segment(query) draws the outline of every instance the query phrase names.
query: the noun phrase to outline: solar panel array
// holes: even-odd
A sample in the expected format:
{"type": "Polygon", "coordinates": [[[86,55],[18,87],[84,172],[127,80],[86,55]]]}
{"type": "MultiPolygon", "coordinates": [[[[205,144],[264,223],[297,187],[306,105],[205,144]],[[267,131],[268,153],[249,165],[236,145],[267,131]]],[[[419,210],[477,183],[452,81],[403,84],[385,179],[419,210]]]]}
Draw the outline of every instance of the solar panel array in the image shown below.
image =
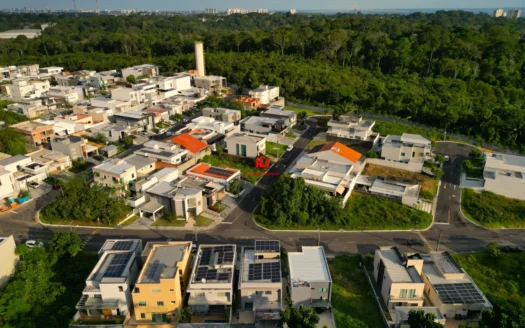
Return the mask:
{"type": "Polygon", "coordinates": [[[201,282],[203,278],[204,279],[208,281],[230,282],[231,271],[220,271],[216,269],[210,269],[207,267],[199,267],[197,270],[196,276],[195,278],[196,282],[201,282]]]}
{"type": "Polygon", "coordinates": [[[274,252],[280,252],[280,245],[279,241],[271,240],[273,241],[269,241],[257,240],[259,241],[255,241],[255,251],[258,252],[267,252],[265,253],[274,252]]]}
{"type": "Polygon", "coordinates": [[[201,254],[200,265],[206,265],[215,264],[211,262],[213,258],[213,254],[218,253],[217,257],[218,261],[217,264],[233,264],[234,250],[234,246],[216,246],[218,247],[203,248],[201,254]]]}
{"type": "Polygon", "coordinates": [[[280,266],[280,262],[270,262],[268,263],[257,263],[249,265],[248,278],[249,281],[267,280],[271,280],[271,282],[281,282],[280,266]]]}
{"type": "Polygon", "coordinates": [[[132,253],[116,253],[118,254],[114,254],[104,274],[104,277],[120,277],[124,271],[125,268],[128,262],[132,255],[132,253]]]}
{"type": "Polygon", "coordinates": [[[214,167],[210,167],[204,172],[206,173],[215,175],[226,178],[230,177],[232,174],[232,172],[224,169],[214,167]]]}
{"type": "Polygon", "coordinates": [[[131,250],[132,244],[133,246],[133,241],[119,241],[115,242],[112,248],[112,250],[131,250]]]}
{"type": "Polygon", "coordinates": [[[444,304],[468,304],[485,303],[481,293],[478,291],[472,283],[457,283],[455,284],[435,284],[434,286],[439,296],[444,304]]]}
{"type": "Polygon", "coordinates": [[[233,264],[234,254],[233,252],[221,252],[223,253],[219,253],[218,257],[217,264],[221,264],[228,265],[233,264]]]}

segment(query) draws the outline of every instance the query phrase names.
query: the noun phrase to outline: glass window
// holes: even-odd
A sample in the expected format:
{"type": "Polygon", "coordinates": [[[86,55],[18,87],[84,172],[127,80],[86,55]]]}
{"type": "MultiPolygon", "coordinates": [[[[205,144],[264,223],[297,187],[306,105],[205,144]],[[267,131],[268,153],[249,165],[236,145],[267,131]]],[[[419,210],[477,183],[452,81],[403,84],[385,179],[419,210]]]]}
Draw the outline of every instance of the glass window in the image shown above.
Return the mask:
{"type": "Polygon", "coordinates": [[[174,289],[170,289],[170,292],[174,292],[174,289]]]}
{"type": "Polygon", "coordinates": [[[145,307],[146,306],[146,302],[145,301],[141,301],[138,303],[139,307],[145,307]]]}
{"type": "Polygon", "coordinates": [[[414,289],[410,289],[412,290],[408,290],[408,298],[414,298],[416,294],[416,290],[414,289]]]}
{"type": "Polygon", "coordinates": [[[273,293],[270,291],[265,291],[265,295],[270,295],[273,293]]]}
{"type": "Polygon", "coordinates": [[[407,291],[406,289],[402,289],[401,291],[400,289],[400,298],[406,298],[407,296],[407,291]]]}
{"type": "Polygon", "coordinates": [[[145,313],[141,313],[140,315],[141,319],[145,319],[146,317],[145,313]]]}
{"type": "Polygon", "coordinates": [[[160,293],[160,289],[153,289],[152,292],[155,293],[160,293]]]}
{"type": "Polygon", "coordinates": [[[402,151],[401,156],[405,156],[406,154],[403,152],[402,151]]]}
{"type": "Polygon", "coordinates": [[[157,306],[164,306],[164,302],[162,301],[157,301],[157,306]]]}
{"type": "Polygon", "coordinates": [[[122,286],[118,286],[118,288],[119,292],[123,292],[123,287],[122,286]]]}

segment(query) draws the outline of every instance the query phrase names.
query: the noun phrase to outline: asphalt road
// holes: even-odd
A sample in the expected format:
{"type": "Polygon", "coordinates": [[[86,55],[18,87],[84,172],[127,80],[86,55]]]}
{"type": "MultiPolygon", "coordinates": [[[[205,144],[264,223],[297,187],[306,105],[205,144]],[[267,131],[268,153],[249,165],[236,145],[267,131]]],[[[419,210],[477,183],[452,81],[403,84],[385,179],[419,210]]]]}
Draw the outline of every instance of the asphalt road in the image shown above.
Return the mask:
{"type": "MultiPolygon", "coordinates": [[[[492,230],[481,228],[462,220],[459,213],[458,178],[456,165],[460,165],[462,156],[466,157],[470,149],[448,144],[439,144],[438,151],[443,147],[444,153],[452,157],[451,165],[445,167],[445,172],[453,172],[443,176],[438,203],[438,221],[448,220],[450,211],[450,224],[436,224],[430,229],[424,232],[389,232],[328,232],[268,231],[257,226],[252,219],[252,213],[259,202],[260,196],[276,178],[273,174],[261,178],[259,184],[244,199],[238,208],[231,213],[225,223],[205,232],[153,229],[147,230],[101,229],[66,227],[54,227],[50,229],[34,222],[35,212],[53,199],[59,191],[54,191],[39,199],[32,201],[23,207],[12,212],[0,216],[0,236],[14,234],[18,242],[28,239],[36,239],[47,240],[54,231],[76,231],[86,242],[86,250],[98,250],[107,238],[142,238],[144,242],[156,240],[192,240],[198,243],[233,243],[241,245],[249,245],[256,239],[275,239],[280,241],[282,246],[289,250],[296,250],[303,246],[322,244],[329,255],[352,253],[372,253],[378,246],[397,245],[402,251],[413,252],[429,250],[428,246],[435,250],[440,235],[440,250],[448,250],[456,252],[470,252],[482,250],[487,243],[494,240],[503,245],[510,244],[525,247],[525,235],[522,230],[492,230]],[[405,240],[410,238],[423,239],[427,242],[425,247],[409,247],[404,245],[405,240]]],[[[277,165],[272,166],[269,172],[282,173],[298,157],[309,141],[318,131],[311,127],[296,143],[293,150],[285,154],[277,165]]]]}

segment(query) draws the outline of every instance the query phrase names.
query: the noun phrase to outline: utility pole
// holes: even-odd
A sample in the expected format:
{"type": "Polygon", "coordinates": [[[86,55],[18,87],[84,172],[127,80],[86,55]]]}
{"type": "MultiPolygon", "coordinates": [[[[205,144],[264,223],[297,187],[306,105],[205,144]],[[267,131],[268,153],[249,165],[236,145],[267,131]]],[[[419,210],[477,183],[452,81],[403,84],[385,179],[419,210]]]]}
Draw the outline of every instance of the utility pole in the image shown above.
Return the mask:
{"type": "Polygon", "coordinates": [[[436,251],[439,251],[439,248],[442,235],[442,229],[439,229],[439,235],[437,244],[436,251]]]}
{"type": "Polygon", "coordinates": [[[318,227],[318,246],[320,246],[321,240],[320,227],[318,227]]]}

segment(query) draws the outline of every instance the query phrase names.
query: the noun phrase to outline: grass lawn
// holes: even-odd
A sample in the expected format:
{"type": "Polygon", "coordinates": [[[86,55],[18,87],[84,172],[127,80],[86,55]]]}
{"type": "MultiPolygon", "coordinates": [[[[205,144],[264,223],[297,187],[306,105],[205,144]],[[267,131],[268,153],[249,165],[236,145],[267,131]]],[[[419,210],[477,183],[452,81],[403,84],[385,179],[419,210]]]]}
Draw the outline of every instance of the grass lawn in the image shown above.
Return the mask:
{"type": "Polygon", "coordinates": [[[163,227],[185,227],[186,221],[183,219],[178,220],[174,218],[168,217],[163,217],[161,218],[156,220],[152,225],[152,226],[163,227]]]}
{"type": "Polygon", "coordinates": [[[330,142],[329,141],[323,140],[315,140],[315,139],[311,141],[310,142],[307,146],[305,150],[308,151],[319,145],[325,144],[330,142]]]}
{"type": "Polygon", "coordinates": [[[220,213],[224,211],[225,210],[225,206],[221,204],[220,200],[219,202],[218,202],[208,208],[218,213],[220,213]]]}
{"type": "Polygon", "coordinates": [[[127,226],[130,225],[139,219],[141,218],[138,216],[134,216],[132,217],[119,225],[121,227],[127,226]]]}
{"type": "Polygon", "coordinates": [[[379,309],[375,301],[368,282],[360,265],[360,261],[359,256],[355,255],[351,256],[348,255],[338,256],[328,261],[333,281],[332,300],[333,311],[337,327],[368,327],[372,328],[384,326],[379,309]]]}
{"type": "Polygon", "coordinates": [[[215,221],[212,219],[210,219],[201,215],[198,215],[196,219],[196,223],[195,226],[198,227],[206,227],[212,224],[215,221]]]}
{"type": "Polygon", "coordinates": [[[346,225],[338,226],[331,224],[324,224],[312,226],[292,225],[294,226],[283,226],[274,224],[264,217],[258,214],[254,215],[255,221],[269,229],[280,230],[317,230],[318,226],[322,230],[411,230],[413,229],[420,230],[428,228],[432,222],[432,215],[389,199],[382,197],[354,192],[349,199],[344,209],[344,217],[347,223],[346,225]]]}
{"type": "Polygon", "coordinates": [[[228,167],[240,170],[242,178],[254,184],[259,180],[263,173],[263,170],[257,169],[253,166],[249,165],[244,162],[240,160],[235,160],[227,157],[219,158],[217,155],[213,154],[212,155],[208,155],[202,158],[202,162],[208,163],[213,166],[222,167],[228,167]]]}
{"type": "Polygon", "coordinates": [[[400,123],[390,122],[375,120],[376,122],[372,131],[380,133],[383,137],[389,134],[396,135],[401,135],[404,133],[418,134],[432,141],[438,141],[443,140],[443,136],[441,132],[435,129],[430,129],[422,128],[406,124],[400,123]]]}
{"type": "Polygon", "coordinates": [[[102,223],[102,222],[98,223],[92,222],[87,222],[76,220],[53,220],[52,222],[44,219],[43,216],[40,216],[40,221],[45,224],[60,225],[68,225],[72,227],[78,226],[97,227],[115,227],[116,225],[102,223]]]}
{"type": "Polygon", "coordinates": [[[463,213],[471,220],[489,228],[525,228],[525,201],[509,198],[486,191],[478,193],[471,189],[466,188],[462,190],[461,206],[463,213]]]}
{"type": "Polygon", "coordinates": [[[483,168],[479,168],[465,169],[465,168],[463,169],[466,173],[467,178],[480,179],[484,178],[483,177],[483,168]]]}
{"type": "Polygon", "coordinates": [[[439,181],[428,176],[422,174],[404,170],[377,165],[371,164],[367,164],[362,174],[369,176],[390,177],[394,177],[406,179],[416,180],[420,182],[421,186],[420,197],[425,199],[432,200],[436,194],[439,181]]]}
{"type": "Polygon", "coordinates": [[[473,254],[453,254],[454,258],[462,268],[466,270],[476,283],[481,290],[491,301],[500,297],[508,300],[513,301],[525,306],[525,276],[522,272],[525,261],[525,252],[515,253],[502,253],[497,257],[491,257],[485,252],[473,254]]]}
{"type": "Polygon", "coordinates": [[[285,110],[289,110],[293,111],[297,114],[299,114],[301,112],[306,112],[308,117],[310,116],[319,115],[323,115],[323,113],[322,112],[318,112],[307,109],[305,109],[289,106],[285,106],[285,110]]]}
{"type": "Polygon", "coordinates": [[[279,144],[272,142],[266,141],[266,154],[278,158],[282,156],[285,153],[288,146],[284,144],[279,144]]]}

